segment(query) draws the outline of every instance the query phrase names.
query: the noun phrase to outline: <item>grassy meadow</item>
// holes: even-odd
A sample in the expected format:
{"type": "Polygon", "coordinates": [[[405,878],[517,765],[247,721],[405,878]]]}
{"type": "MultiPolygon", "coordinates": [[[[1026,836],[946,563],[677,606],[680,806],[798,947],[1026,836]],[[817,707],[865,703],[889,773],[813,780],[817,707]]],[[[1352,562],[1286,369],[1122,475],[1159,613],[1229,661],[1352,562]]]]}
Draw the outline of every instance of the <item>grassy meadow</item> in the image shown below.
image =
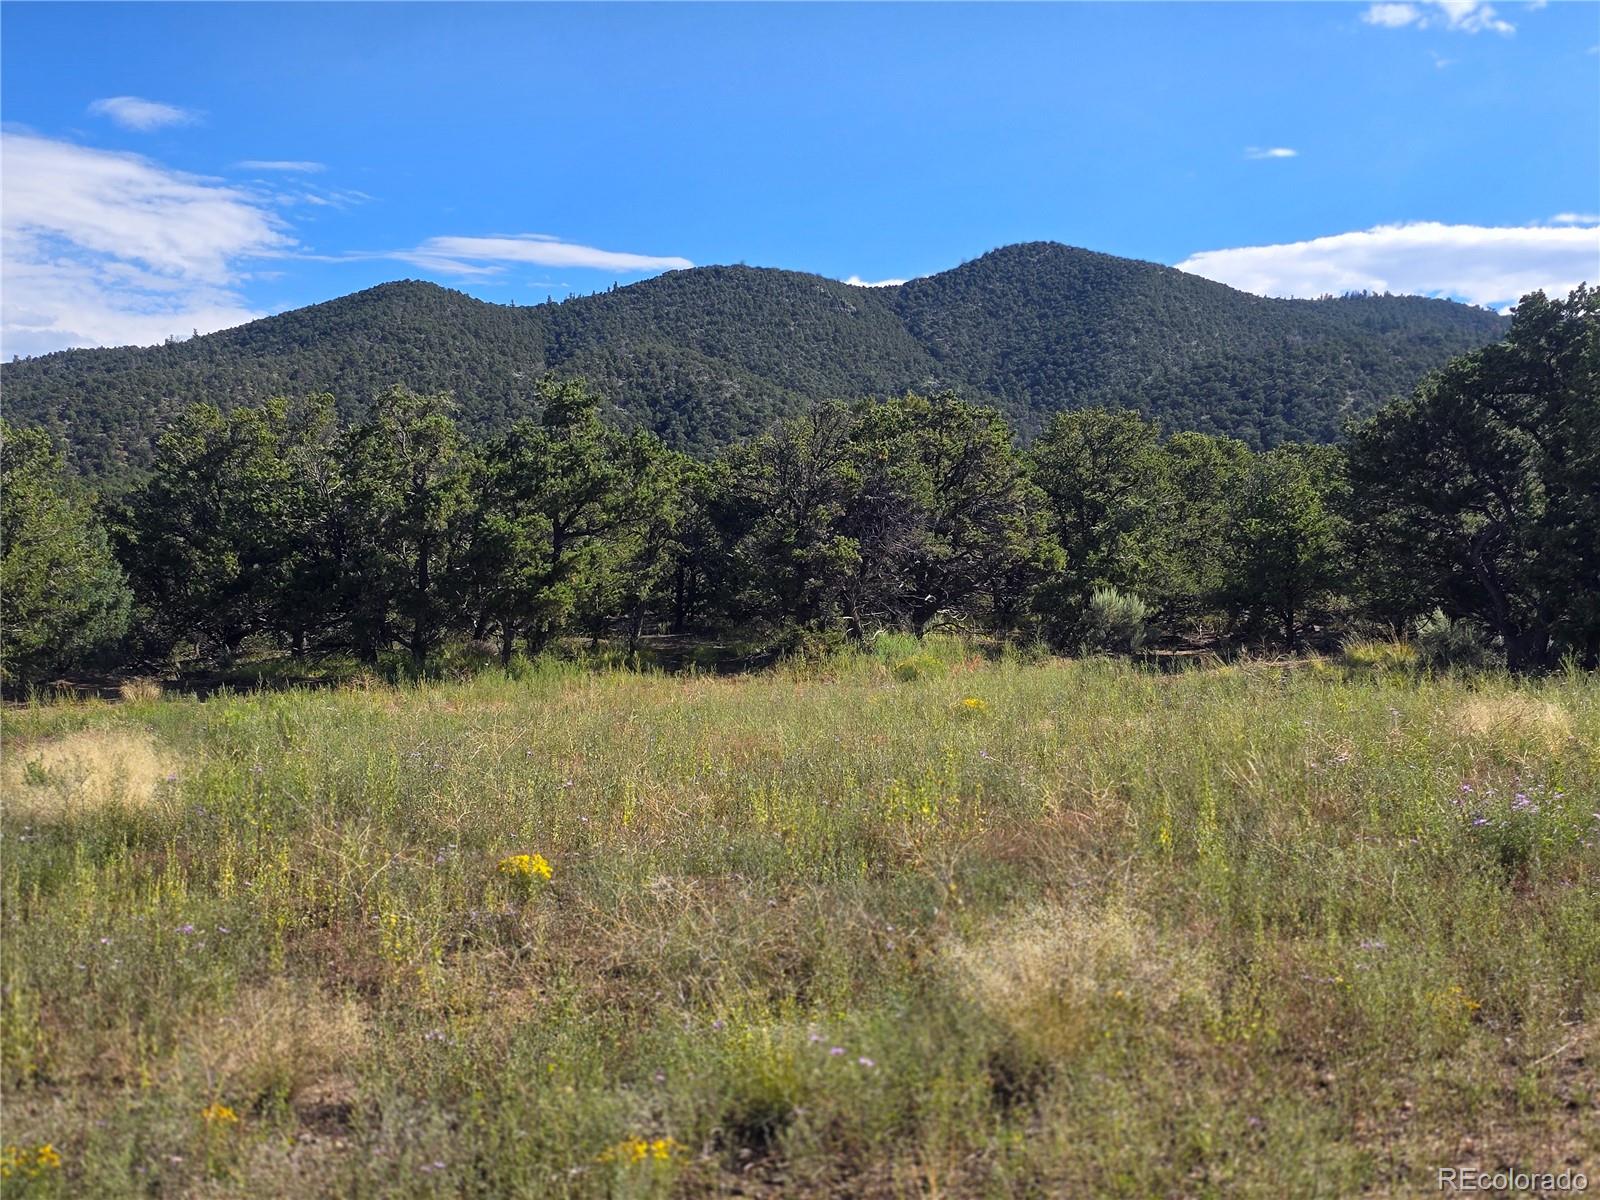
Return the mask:
{"type": "Polygon", "coordinates": [[[1166,674],[1111,660],[989,660],[953,643],[887,639],[877,653],[729,678],[540,666],[449,682],[10,707],[3,715],[3,1164],[6,1197],[1398,1196],[1433,1190],[1439,1166],[1600,1169],[1600,679],[1424,676],[1373,653],[1354,662],[1219,665],[1166,674]]]}

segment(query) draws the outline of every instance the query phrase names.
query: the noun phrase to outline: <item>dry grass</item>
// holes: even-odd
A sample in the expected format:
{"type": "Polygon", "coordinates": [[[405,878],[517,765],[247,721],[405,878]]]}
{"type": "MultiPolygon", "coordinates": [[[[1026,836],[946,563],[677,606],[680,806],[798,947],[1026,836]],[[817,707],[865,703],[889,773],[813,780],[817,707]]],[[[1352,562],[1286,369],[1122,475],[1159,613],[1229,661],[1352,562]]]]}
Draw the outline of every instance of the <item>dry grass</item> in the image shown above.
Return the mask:
{"type": "Polygon", "coordinates": [[[1459,734],[1476,740],[1503,739],[1527,742],[1549,751],[1557,750],[1573,735],[1572,721],[1566,711],[1553,702],[1521,692],[1476,696],[1460,705],[1452,715],[1452,726],[1459,734]]]}
{"type": "Polygon", "coordinates": [[[159,680],[147,677],[126,680],[119,688],[119,693],[122,700],[130,702],[160,700],[163,694],[163,687],[159,680]]]}
{"type": "Polygon", "coordinates": [[[352,998],[333,999],[313,987],[277,979],[246,990],[210,1019],[200,1022],[193,1033],[193,1061],[204,1074],[204,1084],[218,1095],[252,1106],[281,1102],[301,1107],[323,1108],[347,1103],[353,1092],[352,1072],[369,1046],[369,1028],[361,1006],[352,998]]]}
{"type": "Polygon", "coordinates": [[[1149,918],[1120,900],[1101,907],[1048,903],[1034,906],[976,938],[952,940],[943,952],[961,990],[983,1011],[1038,1053],[1054,1059],[1067,1057],[1089,1044],[1104,1029],[1102,1018],[1117,1010],[1166,1015],[1187,1004],[1202,1012],[1213,1009],[1219,979],[1207,947],[1155,929],[1149,918]]]}
{"type": "Polygon", "coordinates": [[[113,805],[141,808],[157,805],[177,773],[178,759],[162,748],[148,733],[115,728],[85,730],[28,744],[8,744],[0,771],[0,791],[9,814],[24,819],[51,819],[91,812],[113,805]]]}

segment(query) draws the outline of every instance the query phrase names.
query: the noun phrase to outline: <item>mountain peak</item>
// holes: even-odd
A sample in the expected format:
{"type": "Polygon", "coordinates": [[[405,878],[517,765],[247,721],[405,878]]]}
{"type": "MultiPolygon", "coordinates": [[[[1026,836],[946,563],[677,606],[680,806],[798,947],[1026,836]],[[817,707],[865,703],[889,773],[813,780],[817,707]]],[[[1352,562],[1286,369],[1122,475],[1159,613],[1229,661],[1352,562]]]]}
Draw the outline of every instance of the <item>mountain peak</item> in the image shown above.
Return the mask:
{"type": "Polygon", "coordinates": [[[427,281],[406,278],[183,343],[155,348],[64,352],[3,367],[8,416],[57,430],[86,471],[115,471],[147,461],[153,438],[171,414],[195,399],[227,404],[328,390],[348,413],[393,384],[455,393],[468,431],[483,434],[530,410],[534,385],[544,372],[586,376],[630,424],[654,429],[676,447],[702,453],[754,433],[820,399],[947,389],[996,404],[1025,436],[1037,430],[1052,411],[1098,404],[1136,407],[1173,427],[1239,436],[1254,446],[1337,438],[1345,421],[1410,388],[1450,358],[1501,336],[1507,322],[1491,312],[1441,301],[1332,304],[1266,299],[1166,267],[1048,241],[1004,245],[953,269],[888,288],[860,288],[812,274],[735,263],[686,269],[555,305],[493,304],[427,281]]]}

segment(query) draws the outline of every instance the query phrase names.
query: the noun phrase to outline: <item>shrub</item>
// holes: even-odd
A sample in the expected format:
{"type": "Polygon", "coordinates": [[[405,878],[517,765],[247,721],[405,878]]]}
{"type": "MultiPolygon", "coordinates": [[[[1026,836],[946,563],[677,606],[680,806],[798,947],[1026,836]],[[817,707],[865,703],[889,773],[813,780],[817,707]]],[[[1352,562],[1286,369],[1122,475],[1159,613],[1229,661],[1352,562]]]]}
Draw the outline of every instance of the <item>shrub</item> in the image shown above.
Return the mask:
{"type": "Polygon", "coordinates": [[[1453,620],[1437,607],[1432,613],[1418,619],[1414,625],[1414,636],[1423,662],[1430,667],[1457,667],[1474,668],[1484,665],[1488,657],[1488,648],[1481,627],[1467,619],[1453,620]]]}
{"type": "Polygon", "coordinates": [[[1147,621],[1153,610],[1137,595],[1121,592],[1112,586],[1096,590],[1091,596],[1085,623],[1085,647],[1090,650],[1132,654],[1142,648],[1148,632],[1147,621]]]}
{"type": "Polygon", "coordinates": [[[942,673],[944,665],[929,653],[917,653],[898,660],[891,669],[895,679],[902,682],[913,682],[923,678],[942,673]]]}

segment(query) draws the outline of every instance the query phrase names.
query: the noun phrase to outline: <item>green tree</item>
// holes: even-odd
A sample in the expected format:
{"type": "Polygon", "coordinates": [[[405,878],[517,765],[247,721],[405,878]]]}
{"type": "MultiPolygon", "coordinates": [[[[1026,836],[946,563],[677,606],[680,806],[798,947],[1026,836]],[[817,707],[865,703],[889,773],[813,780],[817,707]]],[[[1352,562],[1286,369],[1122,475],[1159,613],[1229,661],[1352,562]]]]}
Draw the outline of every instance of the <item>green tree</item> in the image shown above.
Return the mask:
{"type": "Polygon", "coordinates": [[[1499,637],[1513,669],[1546,667],[1568,652],[1590,667],[1600,662],[1600,289],[1580,286],[1563,302],[1533,292],[1516,307],[1507,339],[1462,357],[1353,431],[1351,450],[1354,509],[1367,545],[1363,575],[1369,596],[1379,608],[1427,612],[1437,605],[1449,616],[1479,618],[1499,637]]]}
{"type": "Polygon", "coordinates": [[[445,395],[419,395],[398,387],[376,399],[363,422],[347,431],[341,448],[342,468],[341,517],[344,543],[341,566],[345,610],[355,648],[364,660],[373,663],[398,634],[420,669],[458,619],[459,590],[452,585],[452,566],[462,553],[469,502],[471,460],[453,418],[454,403],[445,395]]]}
{"type": "Polygon", "coordinates": [[[625,434],[601,420],[597,400],[580,381],[542,381],[542,415],[538,421],[521,421],[486,447],[475,484],[477,509],[467,575],[472,579],[482,625],[499,631],[502,659],[508,661],[519,636],[535,654],[559,632],[585,597],[591,627],[613,604],[624,605],[642,622],[641,607],[668,565],[671,536],[676,523],[674,465],[658,438],[646,433],[625,434]]]}
{"type": "Polygon", "coordinates": [[[851,437],[853,421],[847,406],[829,402],[800,417],[785,422],[775,431],[726,454],[727,486],[717,499],[716,513],[740,588],[739,608],[776,623],[792,622],[800,626],[828,627],[839,621],[841,588],[860,562],[858,544],[841,531],[841,520],[860,483],[851,437]]]}
{"type": "Polygon", "coordinates": [[[1309,610],[1326,595],[1338,578],[1337,521],[1314,482],[1307,457],[1290,448],[1280,448],[1255,458],[1232,505],[1224,554],[1225,571],[1224,590],[1234,611],[1244,618],[1247,628],[1258,629],[1267,619],[1275,623],[1288,647],[1299,650],[1309,610]]]}
{"type": "Polygon", "coordinates": [[[1082,634],[1090,596],[1098,588],[1111,587],[1149,597],[1167,590],[1170,494],[1167,457],[1162,453],[1157,425],[1128,410],[1086,409],[1057,415],[1032,449],[1033,476],[1049,499],[1065,564],[1043,600],[1059,639],[1074,640],[1082,634]]]}
{"type": "Polygon", "coordinates": [[[106,532],[87,499],[73,495],[65,482],[61,456],[43,431],[15,428],[0,420],[0,600],[4,603],[0,628],[0,678],[9,688],[37,681],[49,673],[72,668],[116,643],[128,625],[130,595],[122,572],[111,551],[106,532]]]}
{"type": "Polygon", "coordinates": [[[996,409],[968,404],[950,393],[931,397],[909,394],[891,401],[865,404],[857,408],[850,435],[855,489],[841,513],[840,530],[856,549],[854,568],[842,581],[841,593],[854,630],[863,634],[865,623],[886,621],[921,633],[936,619],[966,620],[982,615],[1004,626],[1014,619],[1035,583],[1056,564],[1056,549],[1048,534],[1048,504],[1015,449],[1011,432],[996,409]]]}
{"type": "Polygon", "coordinates": [[[319,439],[332,414],[326,396],[297,405],[279,399],[225,413],[209,403],[193,405],[159,438],[153,469],[144,484],[130,495],[117,530],[120,553],[128,566],[148,647],[163,652],[179,641],[193,640],[197,658],[232,660],[247,637],[292,625],[301,627],[314,609],[306,605],[315,592],[304,577],[321,544],[309,537],[314,520],[303,479],[297,473],[308,465],[295,449],[296,440],[319,439]]]}
{"type": "Polygon", "coordinates": [[[1168,574],[1166,587],[1157,598],[1171,614],[1193,617],[1224,605],[1224,553],[1231,502],[1250,469],[1252,455],[1242,441],[1186,431],[1173,435],[1163,446],[1170,497],[1170,516],[1168,520],[1168,574]]]}
{"type": "Polygon", "coordinates": [[[670,581],[682,550],[678,534],[684,518],[683,482],[691,466],[687,457],[667,450],[653,435],[635,435],[630,441],[631,477],[624,482],[625,517],[607,541],[579,598],[578,607],[593,638],[597,639],[614,620],[625,619],[629,654],[637,653],[649,613],[672,605],[670,581]]]}

